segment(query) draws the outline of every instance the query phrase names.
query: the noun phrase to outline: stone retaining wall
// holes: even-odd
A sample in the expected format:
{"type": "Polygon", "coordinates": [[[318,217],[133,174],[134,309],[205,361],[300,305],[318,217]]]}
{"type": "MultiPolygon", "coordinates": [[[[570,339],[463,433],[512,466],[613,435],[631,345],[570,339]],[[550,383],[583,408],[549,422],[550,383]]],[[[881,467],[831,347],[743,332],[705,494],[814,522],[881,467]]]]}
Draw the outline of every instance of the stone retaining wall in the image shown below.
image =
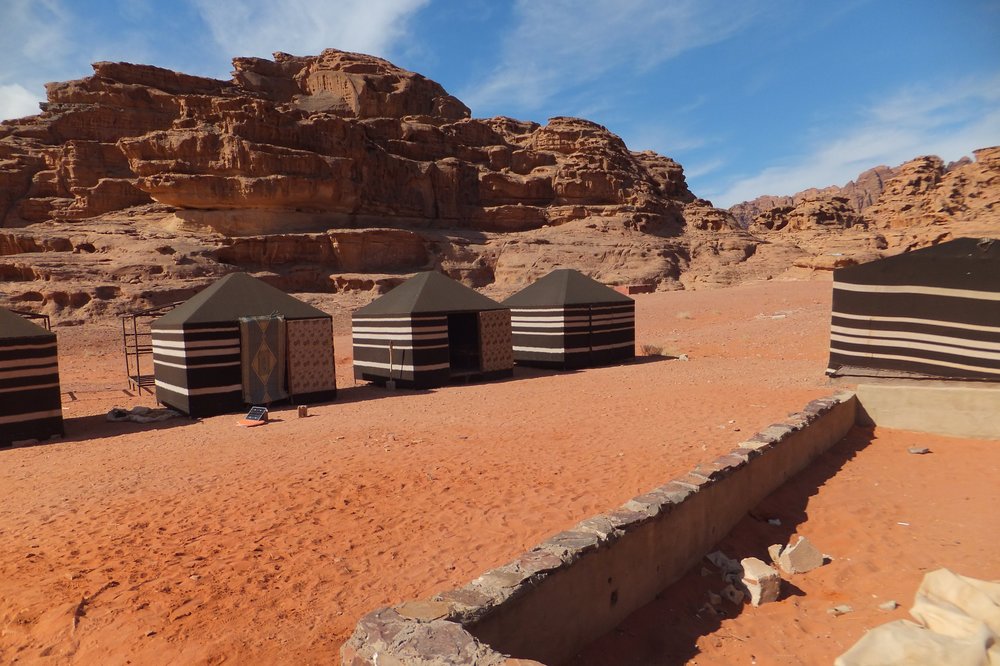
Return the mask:
{"type": "Polygon", "coordinates": [[[461,588],[441,593],[430,599],[380,609],[361,618],[353,635],[342,649],[342,665],[479,664],[485,666],[540,663],[559,664],[614,627],[689,570],[760,501],[847,434],[856,421],[857,403],[854,393],[846,392],[810,402],[803,410],[751,437],[731,452],[630,501],[613,511],[584,520],[573,528],[548,539],[510,563],[486,573],[461,588]]]}

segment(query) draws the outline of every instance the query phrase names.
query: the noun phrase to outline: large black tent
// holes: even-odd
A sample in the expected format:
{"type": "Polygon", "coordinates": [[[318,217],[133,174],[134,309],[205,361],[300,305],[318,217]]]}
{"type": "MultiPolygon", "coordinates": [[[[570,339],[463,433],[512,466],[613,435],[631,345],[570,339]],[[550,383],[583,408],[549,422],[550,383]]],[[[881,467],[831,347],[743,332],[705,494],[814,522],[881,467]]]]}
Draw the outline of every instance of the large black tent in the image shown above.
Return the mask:
{"type": "Polygon", "coordinates": [[[439,273],[431,271],[419,273],[368,305],[354,312],[352,318],[355,377],[380,384],[391,378],[402,386],[424,388],[444,385],[456,378],[489,379],[512,375],[510,309],[439,273]]]}
{"type": "Polygon", "coordinates": [[[55,334],[6,309],[0,308],[0,445],[23,439],[44,439],[64,432],[57,355],[57,342],[55,334]]]}
{"type": "Polygon", "coordinates": [[[834,271],[829,375],[890,375],[1000,381],[1000,240],[961,238],[950,242],[834,271]]]}
{"type": "Polygon", "coordinates": [[[245,273],[233,273],[219,280],[151,324],[155,382],[158,401],[197,417],[236,411],[246,404],[269,403],[291,397],[297,402],[331,401],[336,395],[331,316],[245,273]]]}
{"type": "Polygon", "coordinates": [[[511,308],[514,360],[520,364],[567,368],[578,368],[609,363],[633,358],[635,354],[635,300],[572,269],[557,269],[505,300],[503,304],[511,308]]]}

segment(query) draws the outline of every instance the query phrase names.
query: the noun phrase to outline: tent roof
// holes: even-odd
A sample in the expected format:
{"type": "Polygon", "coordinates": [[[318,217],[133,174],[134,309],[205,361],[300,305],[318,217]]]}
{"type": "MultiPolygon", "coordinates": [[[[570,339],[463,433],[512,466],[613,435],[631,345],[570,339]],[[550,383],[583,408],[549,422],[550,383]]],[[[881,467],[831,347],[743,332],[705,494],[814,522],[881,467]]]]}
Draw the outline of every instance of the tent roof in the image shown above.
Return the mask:
{"type": "Polygon", "coordinates": [[[201,291],[184,303],[153,322],[152,327],[175,326],[192,323],[233,322],[242,317],[278,314],[290,319],[299,319],[329,317],[330,315],[268,284],[245,273],[233,273],[222,278],[201,291]]]}
{"type": "Polygon", "coordinates": [[[872,283],[887,285],[910,285],[993,291],[1000,291],[1000,239],[959,238],[952,241],[862,264],[834,270],[834,279],[839,282],[863,284],[872,283]]]}
{"type": "Polygon", "coordinates": [[[556,269],[525,288],[506,299],[503,304],[509,307],[520,307],[622,303],[633,302],[631,298],[573,269],[556,269]]]}
{"type": "Polygon", "coordinates": [[[419,273],[369,304],[355,311],[354,315],[377,315],[423,313],[473,312],[505,309],[507,307],[440,273],[433,271],[419,273]]]}
{"type": "Polygon", "coordinates": [[[0,308],[0,340],[15,339],[24,338],[55,337],[55,334],[19,315],[4,308],[0,308]]]}

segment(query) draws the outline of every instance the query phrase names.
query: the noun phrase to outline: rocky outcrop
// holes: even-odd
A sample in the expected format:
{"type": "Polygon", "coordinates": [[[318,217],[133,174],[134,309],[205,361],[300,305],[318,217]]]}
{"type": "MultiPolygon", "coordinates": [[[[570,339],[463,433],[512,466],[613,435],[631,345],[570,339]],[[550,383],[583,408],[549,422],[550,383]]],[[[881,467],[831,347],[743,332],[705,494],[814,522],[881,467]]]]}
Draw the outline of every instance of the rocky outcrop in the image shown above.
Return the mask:
{"type": "Polygon", "coordinates": [[[892,169],[881,167],[867,171],[846,187],[808,190],[785,198],[760,198],[729,209],[736,217],[753,214],[746,228],[766,245],[758,246],[758,255],[767,255],[780,246],[791,259],[792,275],[829,270],[931,245],[958,236],[1000,236],[1000,146],[974,151],[974,159],[964,159],[945,165],[939,157],[931,156],[919,157],[892,169]],[[872,202],[871,195],[877,191],[877,196],[872,202]]]}
{"type": "Polygon", "coordinates": [[[433,81],[371,56],[328,50],[314,57],[235,58],[230,81],[191,76],[147,65],[96,62],[92,77],[49,85],[41,114],[0,124],[0,303],[31,306],[63,318],[82,318],[177,300],[228,271],[249,270],[284,289],[309,292],[384,291],[411,272],[435,268],[501,297],[557,267],[574,267],[610,284],[637,283],[669,289],[719,286],[780,275],[795,265],[809,271],[831,264],[819,256],[837,254],[836,264],[930,241],[916,226],[933,223],[936,238],[949,233],[945,219],[995,220],[996,148],[979,152],[976,161],[944,166],[930,159],[894,170],[877,167],[847,186],[752,202],[726,212],[690,192],[680,164],[658,153],[631,151],[619,137],[601,125],[578,118],[556,117],[543,124],[504,117],[471,119],[468,108],[433,81]]]}
{"type": "Polygon", "coordinates": [[[328,50],[315,57],[236,58],[231,81],[191,76],[147,65],[96,62],[91,78],[47,85],[48,98],[40,115],[0,124],[0,225],[10,232],[0,238],[0,300],[34,302],[57,314],[65,298],[51,294],[71,290],[84,316],[95,301],[90,285],[110,281],[120,284],[121,308],[163,300],[156,293],[180,294],[234,269],[250,270],[287,289],[326,292],[355,288],[388,289],[400,274],[438,268],[472,285],[512,291],[557,266],[577,267],[609,283],[641,282],[674,289],[698,281],[696,255],[705,259],[703,271],[751,255],[756,241],[738,227],[733,217],[690,193],[680,164],[653,152],[633,152],[607,128],[579,118],[555,117],[544,125],[502,117],[474,120],[467,107],[433,81],[371,56],[328,50]]]}
{"type": "MultiPolygon", "coordinates": [[[[789,196],[762,196],[750,201],[740,203],[730,207],[729,211],[744,228],[748,228],[757,218],[778,208],[793,209],[802,202],[832,199],[843,199],[854,213],[860,213],[875,203],[881,195],[887,181],[893,177],[895,170],[885,166],[877,166],[862,173],[854,180],[850,181],[842,187],[831,186],[820,189],[811,188],[789,196]]],[[[772,217],[781,214],[776,212],[772,217]]]]}

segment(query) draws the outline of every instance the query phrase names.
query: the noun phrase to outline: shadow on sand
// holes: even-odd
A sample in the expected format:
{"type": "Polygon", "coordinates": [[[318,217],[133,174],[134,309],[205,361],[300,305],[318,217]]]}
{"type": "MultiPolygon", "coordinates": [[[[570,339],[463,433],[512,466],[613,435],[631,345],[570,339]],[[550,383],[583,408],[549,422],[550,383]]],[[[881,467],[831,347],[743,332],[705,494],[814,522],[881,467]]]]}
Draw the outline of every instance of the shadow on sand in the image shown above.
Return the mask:
{"type": "MultiPolygon", "coordinates": [[[[699,655],[698,640],[721,630],[723,620],[739,616],[746,607],[725,601],[715,610],[707,603],[709,592],[720,593],[725,584],[715,567],[703,560],[644,607],[634,612],[617,627],[600,638],[567,662],[567,666],[595,666],[612,663],[623,666],[665,666],[686,663],[699,655]],[[703,568],[711,573],[703,576],[703,568]]],[[[855,427],[841,440],[804,470],[766,498],[745,516],[738,525],[711,550],[720,550],[733,559],[754,556],[768,562],[767,546],[777,543],[786,544],[799,526],[807,519],[809,499],[830,479],[874,439],[871,429],[855,427]],[[780,525],[770,524],[768,519],[780,519],[780,525]]],[[[782,598],[804,596],[804,592],[786,579],[782,584],[782,598]]]]}

